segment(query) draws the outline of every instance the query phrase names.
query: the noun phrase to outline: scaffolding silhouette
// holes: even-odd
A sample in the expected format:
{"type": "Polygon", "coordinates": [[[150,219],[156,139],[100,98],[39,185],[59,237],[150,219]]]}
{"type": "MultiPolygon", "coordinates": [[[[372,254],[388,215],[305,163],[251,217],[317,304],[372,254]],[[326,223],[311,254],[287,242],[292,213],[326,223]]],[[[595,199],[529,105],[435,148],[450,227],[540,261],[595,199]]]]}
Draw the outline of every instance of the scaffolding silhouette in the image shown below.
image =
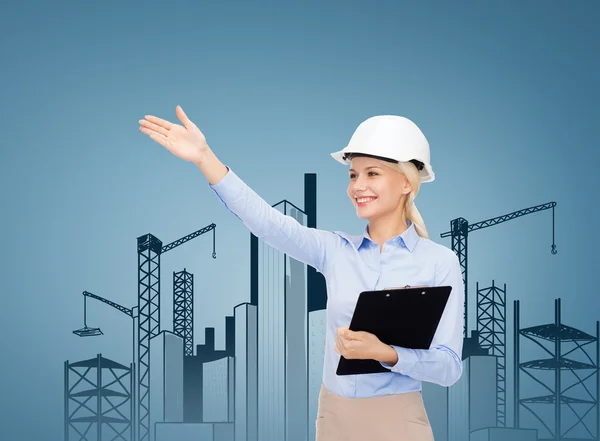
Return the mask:
{"type": "Polygon", "coordinates": [[[118,440],[133,441],[133,411],[134,371],[133,364],[128,367],[103,357],[99,353],[96,358],[70,363],[65,360],[64,367],[65,384],[64,397],[65,426],[64,431],[65,441],[113,441],[118,440]],[[71,403],[74,403],[75,409],[71,412],[71,403]],[[70,437],[73,431],[79,436],[70,437]],[[93,430],[95,425],[95,435],[93,430]]]}
{"type": "Polygon", "coordinates": [[[488,353],[497,357],[497,423],[498,427],[506,427],[506,331],[505,327],[506,321],[506,283],[502,289],[496,286],[494,280],[492,280],[492,287],[479,289],[479,283],[476,284],[477,300],[477,330],[479,334],[481,348],[488,349],[488,353]]]}
{"type": "Polygon", "coordinates": [[[555,322],[523,329],[519,329],[519,301],[514,301],[514,338],[515,354],[514,358],[515,386],[514,419],[516,428],[520,428],[520,408],[526,409],[547,430],[549,437],[541,437],[537,439],[567,441],[598,440],[600,432],[598,406],[598,398],[600,394],[600,385],[598,373],[600,350],[599,344],[600,322],[596,322],[596,337],[561,323],[561,298],[555,300],[555,322]],[[520,362],[520,341],[522,337],[534,343],[548,354],[549,358],[531,360],[520,362]],[[525,374],[549,393],[544,395],[521,398],[521,387],[520,380],[521,374],[525,374]],[[591,343],[595,343],[596,358],[595,363],[584,348],[591,343]],[[544,384],[542,370],[554,372],[552,384],[544,384]],[[563,431],[564,416],[574,416],[577,421],[563,431]],[[548,408],[541,406],[537,412],[534,406],[542,404],[554,406],[550,416],[543,412],[548,408]],[[575,380],[570,384],[564,386],[566,374],[575,380]],[[595,397],[591,394],[594,389],[589,383],[594,384],[590,379],[595,377],[595,397]],[[569,432],[577,430],[586,433],[589,437],[569,432]],[[590,418],[595,424],[595,434],[590,429],[590,418]],[[574,359],[577,355],[586,361],[579,361],[574,359]],[[544,346],[544,342],[550,342],[550,348],[544,346]],[[569,415],[562,410],[570,410],[569,415]],[[571,348],[564,347],[571,344],[571,348]]]}
{"type": "Polygon", "coordinates": [[[193,356],[193,274],[188,272],[185,269],[180,272],[173,272],[173,292],[174,296],[173,305],[173,333],[184,339],[184,356],[193,356]]]}

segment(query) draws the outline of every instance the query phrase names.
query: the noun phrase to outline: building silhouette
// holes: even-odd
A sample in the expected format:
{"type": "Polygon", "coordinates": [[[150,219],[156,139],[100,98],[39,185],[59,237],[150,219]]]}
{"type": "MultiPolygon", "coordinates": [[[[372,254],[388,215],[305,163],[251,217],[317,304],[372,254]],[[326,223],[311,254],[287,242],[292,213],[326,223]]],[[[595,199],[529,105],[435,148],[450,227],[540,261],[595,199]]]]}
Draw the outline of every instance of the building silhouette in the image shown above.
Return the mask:
{"type": "Polygon", "coordinates": [[[156,441],[156,422],[183,422],[184,377],[183,373],[184,353],[184,339],[169,331],[161,331],[158,335],[150,340],[150,363],[152,367],[150,378],[150,441],[156,441]]]}
{"type": "Polygon", "coordinates": [[[234,306],[235,334],[234,401],[234,435],[235,441],[258,441],[258,416],[257,385],[258,381],[257,336],[257,306],[246,302],[234,306]]]}
{"type": "Polygon", "coordinates": [[[215,350],[215,329],[211,327],[205,329],[205,341],[204,345],[196,345],[196,355],[192,356],[184,357],[184,422],[189,423],[199,423],[204,422],[203,407],[203,364],[209,362],[215,361],[225,357],[233,357],[235,353],[235,342],[234,317],[229,315],[226,319],[226,346],[224,350],[215,350]]]}
{"type": "MultiPolygon", "coordinates": [[[[313,400],[315,384],[321,382],[323,357],[324,335],[311,339],[316,324],[318,332],[325,327],[318,312],[313,316],[309,315],[316,309],[323,310],[326,302],[324,278],[311,267],[295,260],[268,245],[251,233],[251,304],[257,307],[258,378],[257,383],[258,419],[258,439],[262,441],[304,441],[308,439],[316,417],[316,409],[312,404],[318,397],[313,400]],[[309,378],[314,379],[309,386],[309,378]],[[311,328],[311,317],[314,322],[311,328]]],[[[310,227],[316,227],[316,174],[305,174],[305,211],[285,199],[272,207],[294,218],[301,224],[310,227]]]]}
{"type": "MultiPolygon", "coordinates": [[[[322,383],[326,330],[326,315],[327,293],[325,277],[311,266],[307,266],[307,314],[308,318],[306,339],[308,347],[307,355],[308,375],[308,383],[307,396],[308,400],[307,417],[307,432],[309,441],[315,441],[316,431],[315,423],[317,416],[319,392],[322,383]]],[[[317,182],[316,173],[305,174],[305,183],[304,192],[307,227],[317,228],[317,182]]]]}
{"type": "MultiPolygon", "coordinates": [[[[258,239],[251,239],[256,243],[251,247],[252,255],[251,260],[256,263],[252,268],[256,282],[256,298],[252,299],[257,306],[258,330],[257,336],[258,350],[258,439],[266,441],[280,441],[305,440],[307,399],[306,392],[307,388],[305,327],[306,315],[306,281],[305,265],[295,260],[258,239]]],[[[273,207],[303,223],[303,212],[285,199],[273,207]]]]}
{"type": "Polygon", "coordinates": [[[234,421],[234,405],[233,396],[234,392],[233,357],[229,356],[225,356],[221,358],[203,363],[203,422],[225,423],[234,421]]]}

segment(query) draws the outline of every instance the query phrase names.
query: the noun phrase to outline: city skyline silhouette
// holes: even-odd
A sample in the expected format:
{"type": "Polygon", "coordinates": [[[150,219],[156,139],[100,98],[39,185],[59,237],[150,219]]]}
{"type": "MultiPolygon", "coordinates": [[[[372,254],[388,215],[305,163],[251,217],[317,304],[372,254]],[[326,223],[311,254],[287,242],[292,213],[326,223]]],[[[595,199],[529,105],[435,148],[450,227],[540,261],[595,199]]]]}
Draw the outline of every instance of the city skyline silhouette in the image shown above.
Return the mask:
{"type": "MultiPolygon", "coordinates": [[[[203,132],[216,155],[271,205],[286,200],[302,211],[318,213],[315,227],[361,235],[365,226],[347,196],[348,170],[329,155],[344,148],[358,124],[373,115],[394,114],[409,117],[422,129],[430,144],[435,181],[422,185],[415,201],[432,240],[451,248],[451,221],[462,218],[472,224],[556,201],[556,206],[468,234],[468,325],[473,332],[478,321],[488,320],[477,337],[488,349],[464,342],[472,351],[501,350],[500,322],[505,328],[502,362],[472,356],[465,369],[488,380],[490,399],[476,402],[472,424],[514,423],[515,318],[519,320],[522,401],[539,415],[539,420],[523,407],[518,415],[522,426],[537,424],[555,431],[555,379],[551,359],[561,353],[565,370],[560,386],[565,389],[585,379],[564,392],[561,431],[586,439],[596,430],[594,404],[594,341],[600,306],[594,280],[600,239],[593,233],[600,214],[597,137],[600,61],[595,55],[600,37],[600,5],[591,1],[538,3],[512,0],[493,3],[383,1],[371,4],[338,1],[277,4],[270,2],[169,3],[151,1],[124,4],[31,2],[6,4],[0,14],[0,38],[3,147],[0,151],[2,296],[0,330],[4,336],[0,382],[0,440],[29,441],[65,440],[65,363],[84,363],[77,371],[114,364],[114,372],[102,371],[102,382],[121,381],[111,418],[124,419],[139,397],[128,397],[129,382],[138,373],[135,327],[139,294],[138,238],[153,236],[166,245],[215,223],[215,259],[211,231],[168,252],[160,262],[161,315],[145,322],[150,338],[148,400],[171,400],[183,386],[185,357],[166,366],[159,361],[172,351],[215,351],[190,384],[199,398],[201,379],[213,379],[204,391],[222,391],[236,381],[236,343],[258,325],[259,308],[251,305],[258,274],[252,264],[253,252],[265,252],[236,217],[223,208],[197,167],[176,157],[140,133],[137,122],[148,113],[176,122],[175,109],[179,104],[203,132]],[[315,207],[305,204],[305,172],[318,176],[315,207]],[[193,317],[175,313],[172,306],[175,284],[182,306],[193,297],[193,317]],[[102,336],[81,338],[72,333],[85,327],[101,329],[102,336]],[[88,295],[84,291],[121,306],[121,310],[88,295]],[[193,328],[193,340],[177,335],[193,328]],[[553,341],[553,328],[566,339],[553,341]],[[560,328],[557,324],[557,298],[560,302],[560,328]],[[239,324],[227,339],[232,320],[239,324]]],[[[467,397],[468,384],[444,391],[424,385],[427,408],[442,441],[446,430],[461,431],[444,423],[446,404],[467,397]]],[[[323,298],[308,296],[323,284],[319,274],[304,265],[307,328],[323,327],[323,298]]],[[[211,419],[239,411],[260,391],[250,385],[241,396],[219,395],[208,414],[211,419]]],[[[205,399],[194,408],[182,402],[162,410],[168,418],[201,414],[205,399]]],[[[311,415],[318,401],[310,392],[306,401],[291,403],[288,412],[311,415]]],[[[317,357],[306,355],[309,392],[319,381],[317,357]]],[[[454,406],[448,419],[466,421],[467,404],[454,406]]],[[[251,411],[244,424],[251,433],[260,430],[251,411]]],[[[241,358],[260,363],[251,346],[241,358]]],[[[216,428],[227,437],[229,421],[216,428]]],[[[169,427],[161,425],[157,436],[165,436],[169,427]]],[[[315,342],[313,356],[322,350],[315,342]]]]}

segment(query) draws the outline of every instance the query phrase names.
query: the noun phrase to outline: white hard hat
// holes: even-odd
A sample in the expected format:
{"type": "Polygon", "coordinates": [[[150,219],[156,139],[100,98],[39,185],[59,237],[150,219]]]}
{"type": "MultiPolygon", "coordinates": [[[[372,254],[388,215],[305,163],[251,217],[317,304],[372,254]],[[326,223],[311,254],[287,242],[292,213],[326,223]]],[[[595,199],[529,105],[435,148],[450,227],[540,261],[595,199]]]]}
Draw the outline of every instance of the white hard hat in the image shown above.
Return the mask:
{"type": "Polygon", "coordinates": [[[371,117],[360,124],[355,131],[346,147],[342,150],[330,154],[333,158],[344,164],[351,164],[351,154],[374,157],[394,162],[413,162],[419,170],[421,182],[430,182],[435,179],[435,175],[430,164],[430,154],[429,143],[417,125],[407,118],[393,115],[381,115],[371,117]]]}

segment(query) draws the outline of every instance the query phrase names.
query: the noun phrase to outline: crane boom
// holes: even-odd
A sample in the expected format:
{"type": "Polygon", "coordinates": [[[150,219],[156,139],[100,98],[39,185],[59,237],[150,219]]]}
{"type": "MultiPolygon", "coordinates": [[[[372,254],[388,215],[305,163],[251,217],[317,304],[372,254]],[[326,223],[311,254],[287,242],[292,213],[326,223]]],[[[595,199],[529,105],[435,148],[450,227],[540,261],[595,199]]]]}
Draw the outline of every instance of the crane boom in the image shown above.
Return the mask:
{"type": "MultiPolygon", "coordinates": [[[[556,202],[550,202],[548,203],[539,205],[504,215],[493,218],[468,225],[467,232],[473,231],[498,224],[525,215],[548,209],[556,207],[556,202]]],[[[449,231],[441,234],[442,238],[452,235],[453,231],[449,231]]],[[[555,250],[554,242],[553,244],[553,250],[555,250]]],[[[554,251],[553,254],[557,254],[554,251]]]]}
{"type": "Polygon", "coordinates": [[[215,244],[215,230],[216,224],[213,223],[209,225],[188,235],[162,247],[161,254],[166,252],[203,234],[213,229],[213,252],[212,257],[216,259],[215,244]]]}
{"type": "Polygon", "coordinates": [[[102,297],[86,291],[83,291],[83,295],[89,297],[93,298],[107,304],[124,313],[133,318],[133,310],[106,299],[102,297]]]}

